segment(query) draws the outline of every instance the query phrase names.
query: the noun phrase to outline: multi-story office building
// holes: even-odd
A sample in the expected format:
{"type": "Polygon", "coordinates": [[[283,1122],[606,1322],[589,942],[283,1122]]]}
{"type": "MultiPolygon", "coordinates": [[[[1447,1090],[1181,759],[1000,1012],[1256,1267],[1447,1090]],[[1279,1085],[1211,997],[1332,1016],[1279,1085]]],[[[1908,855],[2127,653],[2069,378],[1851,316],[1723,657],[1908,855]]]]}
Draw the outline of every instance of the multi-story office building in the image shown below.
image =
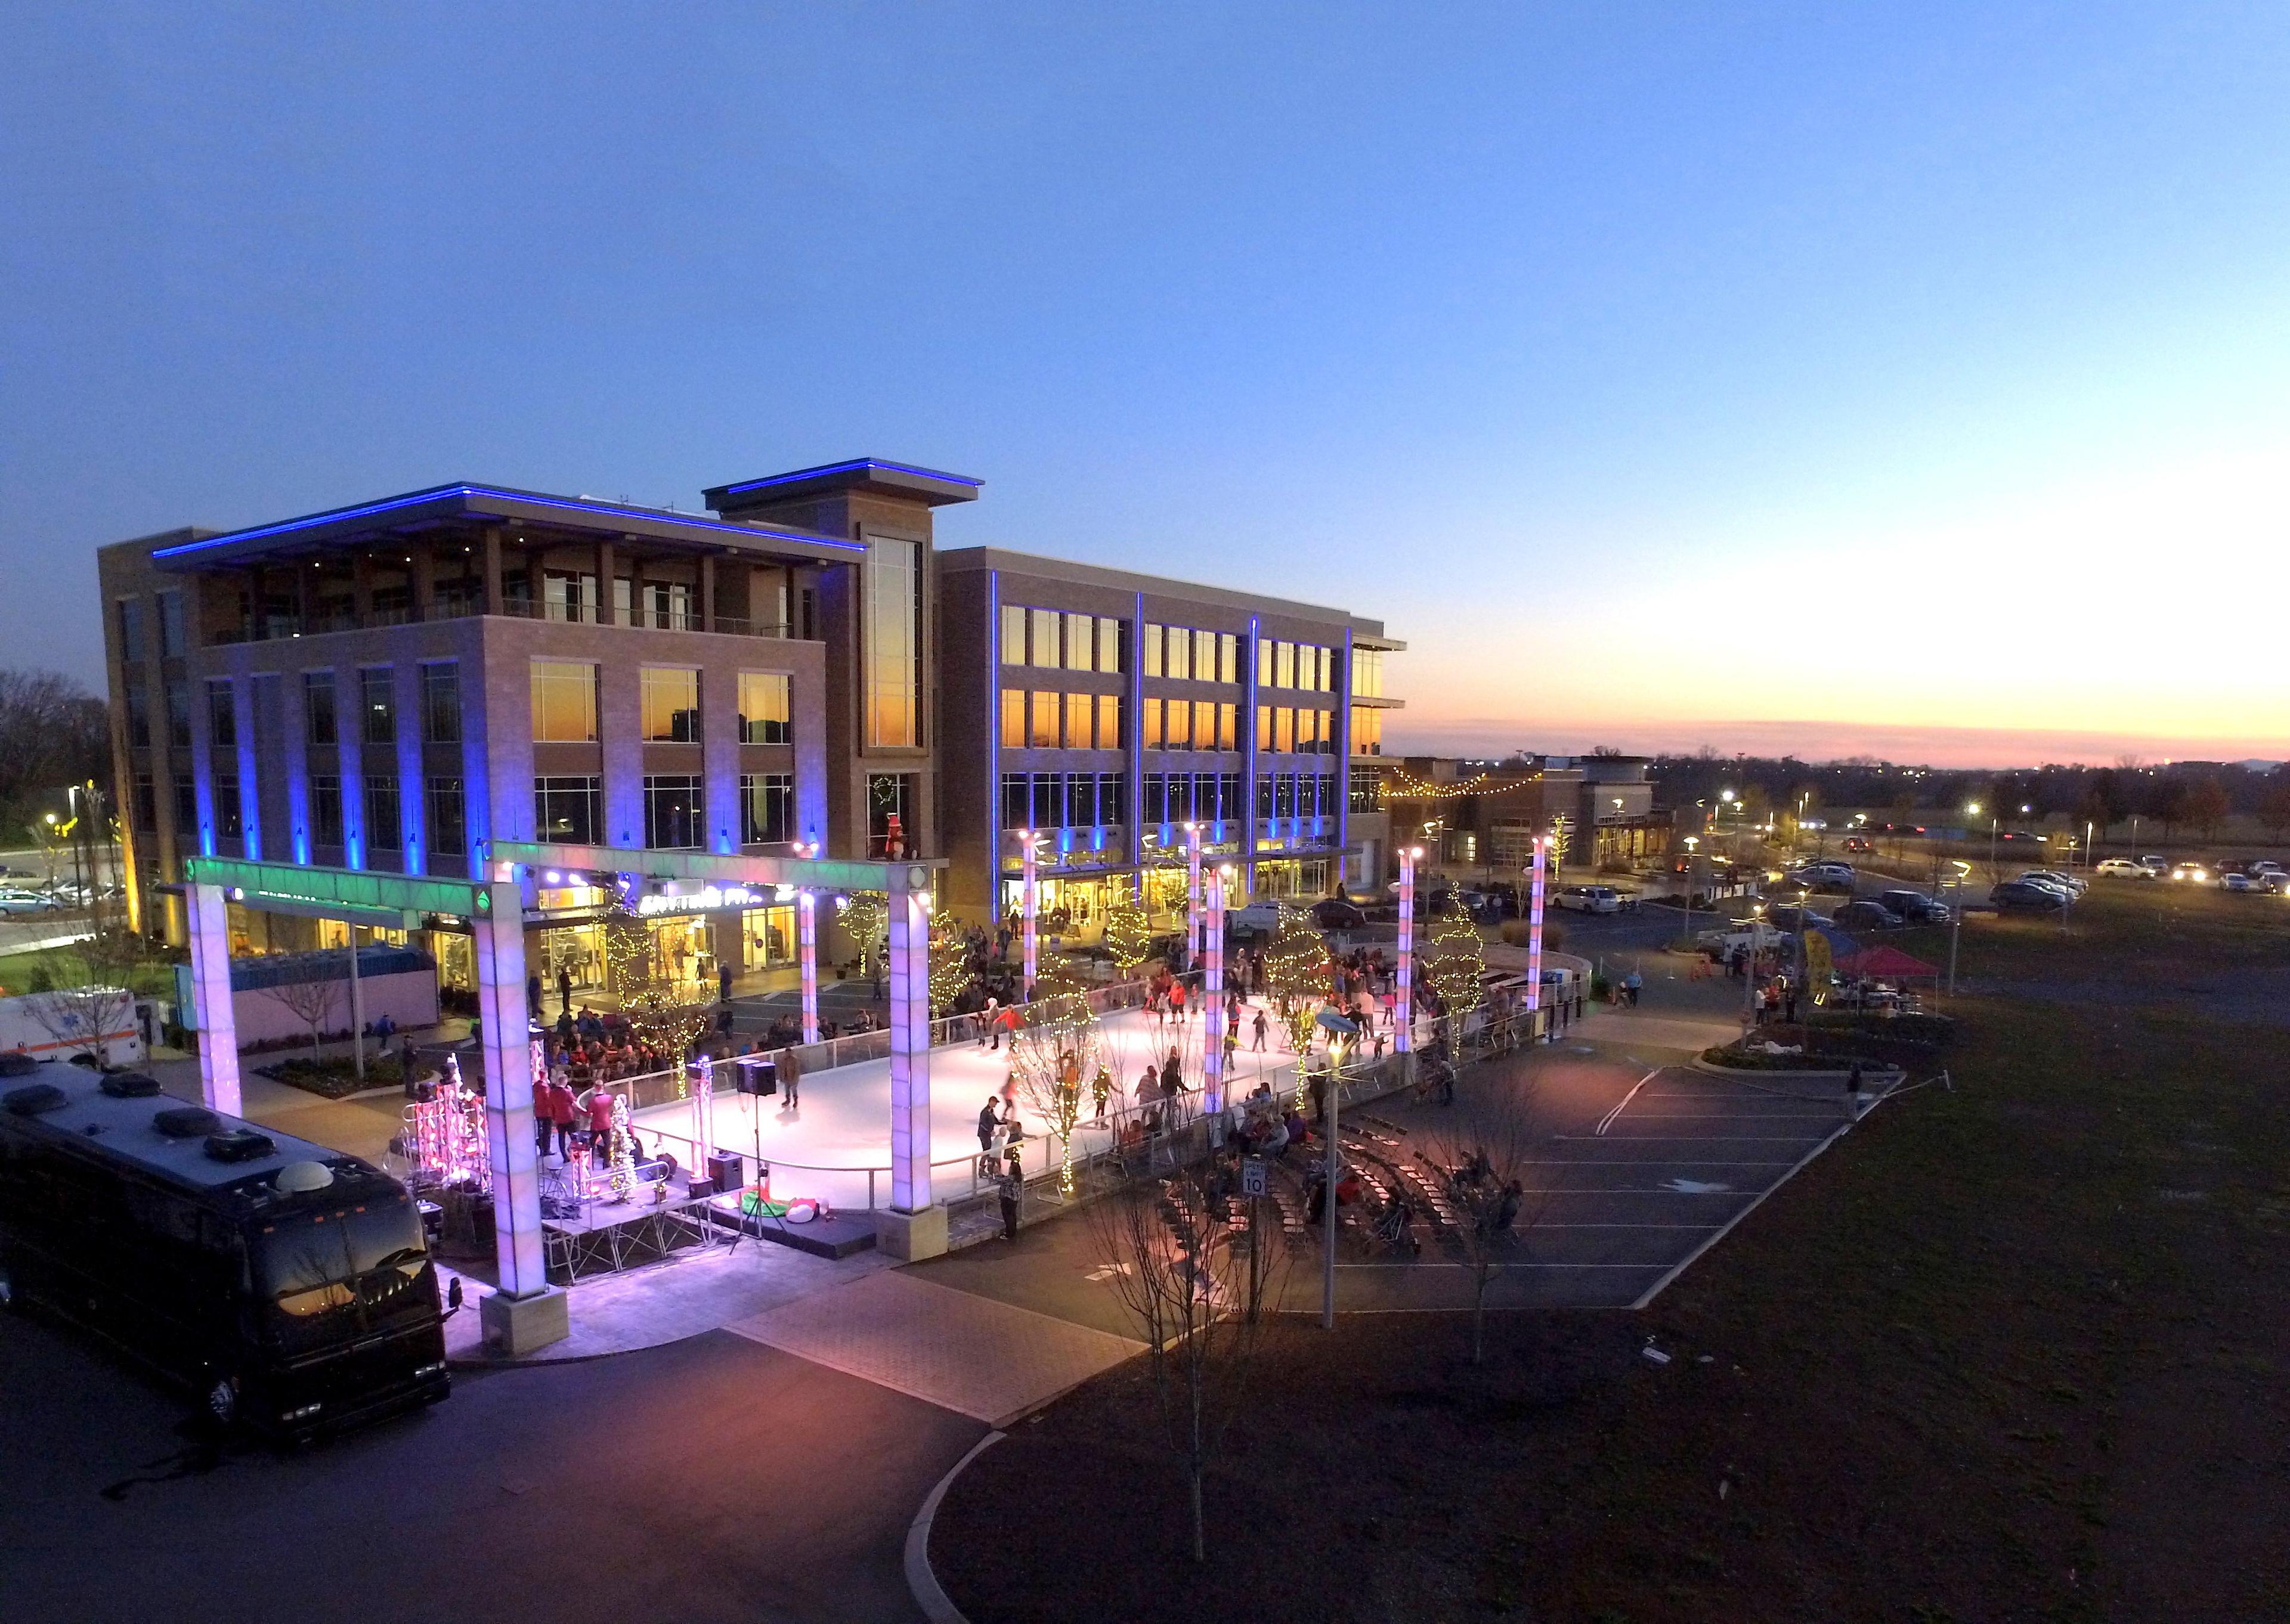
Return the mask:
{"type": "MultiPolygon", "coordinates": [[[[465,876],[491,837],[718,852],[771,851],[817,840],[829,856],[881,855],[894,834],[918,857],[937,847],[929,708],[932,508],[975,497],[979,482],[869,460],[730,484],[708,493],[714,517],[460,484],[226,533],[183,530],[105,548],[99,559],[132,907],[144,924],[181,940],[180,908],[165,891],[190,854],[465,876]]],[[[745,969],[792,957],[791,905],[660,920],[668,956],[700,975],[719,962],[745,969]]],[[[548,980],[562,968],[584,987],[602,979],[601,892],[570,883],[528,896],[528,962],[548,980]]],[[[325,926],[233,909],[237,951],[308,946],[325,926]]],[[[469,982],[468,939],[441,929],[431,942],[448,985],[469,982]]]]}
{"type": "Polygon", "coordinates": [[[1380,812],[1353,809],[1351,762],[1381,753],[1383,652],[1399,648],[1379,622],[1334,610],[986,547],[939,554],[942,811],[951,903],[967,917],[1005,915],[1017,905],[1022,833],[1037,838],[1044,908],[1084,929],[1114,896],[1142,879],[1149,899],[1165,906],[1184,889],[1184,826],[1201,824],[1206,853],[1236,868],[1238,895],[1325,896],[1338,883],[1380,884],[1389,848],[1380,812]]]}
{"type": "MultiPolygon", "coordinates": [[[[1018,828],[1041,830],[1046,905],[1086,923],[1122,876],[1181,889],[1183,825],[1200,821],[1211,852],[1239,867],[1244,893],[1313,896],[1385,878],[1389,842],[1373,783],[1355,788],[1351,766],[1381,756],[1382,626],[1333,610],[986,548],[933,552],[933,509],[977,497],[977,480],[864,459],[711,488],[705,516],[461,484],[223,533],[185,530],[105,547],[99,555],[132,905],[144,926],[181,940],[180,861],[196,853],[414,875],[474,876],[488,840],[765,853],[817,841],[828,857],[948,857],[947,900],[973,919],[1013,905],[1018,828]]],[[[653,925],[668,957],[697,976],[780,964],[796,952],[791,900],[688,914],[661,896],[653,925]]],[[[547,981],[603,982],[605,895],[581,875],[542,876],[526,900],[528,964],[547,981]]],[[[235,951],[302,948],[340,940],[341,926],[231,908],[235,951]]],[[[425,934],[448,988],[471,984],[468,939],[444,924],[425,934]]]]}

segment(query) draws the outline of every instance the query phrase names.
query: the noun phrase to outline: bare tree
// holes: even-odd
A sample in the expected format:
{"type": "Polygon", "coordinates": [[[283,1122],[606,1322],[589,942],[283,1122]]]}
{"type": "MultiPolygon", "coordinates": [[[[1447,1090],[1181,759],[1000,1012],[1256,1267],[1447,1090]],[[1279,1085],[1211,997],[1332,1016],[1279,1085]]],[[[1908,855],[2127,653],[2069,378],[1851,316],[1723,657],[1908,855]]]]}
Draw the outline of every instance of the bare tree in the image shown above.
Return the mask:
{"type": "MultiPolygon", "coordinates": [[[[1095,1243],[1106,1266],[1102,1277],[1147,1345],[1151,1376],[1165,1436],[1185,1476],[1189,1495],[1192,1555],[1197,1562],[1206,1561],[1204,1483],[1231,1422],[1243,1410],[1270,1320],[1241,1310],[1250,1295],[1249,1225],[1234,1215],[1241,1203],[1227,1187],[1232,1163],[1223,1159],[1179,1170],[1157,1183],[1135,1184],[1088,1208],[1095,1243]]],[[[1277,1301],[1287,1252],[1274,1233],[1259,1261],[1255,1289],[1277,1301]]]]}
{"type": "Polygon", "coordinates": [[[258,988],[261,995],[292,1013],[309,1031],[314,1060],[318,1058],[324,1033],[335,1028],[335,1013],[341,1005],[346,982],[321,975],[313,979],[281,981],[258,988]]]}
{"type": "Polygon", "coordinates": [[[40,794],[60,790],[65,785],[109,778],[108,715],[104,702],[72,679],[55,673],[0,668],[0,814],[12,823],[27,823],[40,794]]]}
{"type": "Polygon", "coordinates": [[[1449,1236],[1472,1281],[1471,1362],[1484,1363],[1485,1304],[1489,1289],[1498,1275],[1525,1259],[1524,1236],[1540,1219],[1549,1196],[1529,1193],[1528,1181],[1538,1140],[1531,1123],[1535,1090],[1531,1076],[1497,1076],[1493,1092],[1467,1094],[1457,1110],[1421,1131],[1425,1147],[1417,1152],[1445,1204],[1449,1236]]]}
{"type": "Polygon", "coordinates": [[[154,956],[148,945],[128,929],[118,905],[99,900],[91,912],[93,934],[77,942],[42,950],[36,960],[28,1008],[36,1022],[60,1044],[86,1043],[91,1052],[108,1064],[110,1053],[105,1038],[134,1029],[135,976],[154,956]]]}

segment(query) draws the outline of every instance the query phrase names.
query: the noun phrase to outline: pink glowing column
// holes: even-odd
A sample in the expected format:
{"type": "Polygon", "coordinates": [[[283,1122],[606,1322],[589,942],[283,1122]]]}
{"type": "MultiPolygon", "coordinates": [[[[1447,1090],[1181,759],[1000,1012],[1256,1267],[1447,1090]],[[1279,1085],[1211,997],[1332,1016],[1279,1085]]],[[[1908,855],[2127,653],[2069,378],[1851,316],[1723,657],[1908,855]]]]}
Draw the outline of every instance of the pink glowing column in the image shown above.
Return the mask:
{"type": "Polygon", "coordinates": [[[1197,963],[1201,955],[1203,932],[1202,843],[1200,825],[1196,822],[1185,825],[1187,852],[1188,885],[1187,948],[1189,964],[1197,963]]]}
{"type": "Polygon", "coordinates": [[[476,974],[489,1148],[492,1164],[497,1270],[500,1292],[512,1300],[543,1294],[547,1290],[539,1199],[538,1154],[533,1137],[532,1085],[540,1045],[533,1041],[525,996],[526,972],[520,888],[513,880],[487,883],[477,891],[477,913],[471,924],[476,974]]]}
{"type": "Polygon", "coordinates": [[[198,1036],[203,1103],[218,1113],[236,1117],[242,1109],[239,1056],[235,1030],[235,1007],[230,979],[227,900],[221,885],[194,882],[185,887],[195,1018],[198,1036]]]}
{"type": "Polygon", "coordinates": [[[1546,889],[1546,844],[1544,837],[1538,837],[1533,842],[1531,872],[1529,925],[1527,1008],[1532,1012],[1541,1009],[1541,977],[1546,889]]]}
{"type": "Polygon", "coordinates": [[[1223,1043],[1226,1018],[1223,990],[1225,885],[1223,873],[1220,869],[1210,876],[1202,924],[1202,1006],[1204,1010],[1202,1074],[1205,1112],[1212,1114],[1222,1109],[1223,1043]]]}
{"type": "Polygon", "coordinates": [[[797,900],[802,1009],[803,1041],[807,1044],[819,1043],[818,986],[816,893],[807,888],[798,892],[797,900]]]}
{"type": "Polygon", "coordinates": [[[1395,975],[1394,1031],[1395,1053],[1406,1053],[1412,1051],[1412,983],[1414,936],[1415,862],[1420,852],[1415,847],[1400,850],[1397,961],[1395,975]]]}
{"type": "Polygon", "coordinates": [[[1038,961],[1037,915],[1038,902],[1037,842],[1031,830],[1021,830],[1021,864],[1022,984],[1024,999],[1031,999],[1037,975],[1038,961]]]}

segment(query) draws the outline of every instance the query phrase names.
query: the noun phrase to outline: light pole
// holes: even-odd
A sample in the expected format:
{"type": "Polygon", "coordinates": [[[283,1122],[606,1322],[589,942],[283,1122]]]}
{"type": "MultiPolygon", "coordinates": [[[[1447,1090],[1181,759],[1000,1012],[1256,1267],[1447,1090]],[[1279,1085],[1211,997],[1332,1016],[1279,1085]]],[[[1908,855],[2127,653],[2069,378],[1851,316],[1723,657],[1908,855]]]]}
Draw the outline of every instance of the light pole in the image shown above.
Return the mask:
{"type": "Polygon", "coordinates": [[[1970,866],[1960,860],[1951,860],[1959,873],[1946,883],[1947,887],[1955,891],[1956,896],[1950,911],[1951,924],[1948,992],[1951,1000],[1956,993],[1956,977],[1960,923],[1963,908],[1963,882],[1970,871],[1970,866]]]}
{"type": "Polygon", "coordinates": [[[1693,902],[1693,869],[1696,858],[1695,849],[1699,843],[1699,836],[1685,836],[1683,841],[1688,851],[1684,896],[1684,919],[1683,936],[1690,949],[1692,938],[1691,923],[1693,902]]]}

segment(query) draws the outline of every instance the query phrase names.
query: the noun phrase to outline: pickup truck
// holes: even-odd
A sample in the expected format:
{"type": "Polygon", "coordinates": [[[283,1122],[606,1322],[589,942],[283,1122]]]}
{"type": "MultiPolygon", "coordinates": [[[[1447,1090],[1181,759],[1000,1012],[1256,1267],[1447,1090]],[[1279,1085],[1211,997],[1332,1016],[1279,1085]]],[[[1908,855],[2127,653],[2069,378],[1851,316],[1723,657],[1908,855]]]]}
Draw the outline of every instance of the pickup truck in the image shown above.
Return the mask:
{"type": "Polygon", "coordinates": [[[1724,928],[1697,933],[1694,939],[1696,947],[1720,959],[1728,958],[1737,949],[1757,952],[1784,945],[1791,940],[1789,934],[1762,921],[1747,920],[1735,922],[1724,928]]]}

